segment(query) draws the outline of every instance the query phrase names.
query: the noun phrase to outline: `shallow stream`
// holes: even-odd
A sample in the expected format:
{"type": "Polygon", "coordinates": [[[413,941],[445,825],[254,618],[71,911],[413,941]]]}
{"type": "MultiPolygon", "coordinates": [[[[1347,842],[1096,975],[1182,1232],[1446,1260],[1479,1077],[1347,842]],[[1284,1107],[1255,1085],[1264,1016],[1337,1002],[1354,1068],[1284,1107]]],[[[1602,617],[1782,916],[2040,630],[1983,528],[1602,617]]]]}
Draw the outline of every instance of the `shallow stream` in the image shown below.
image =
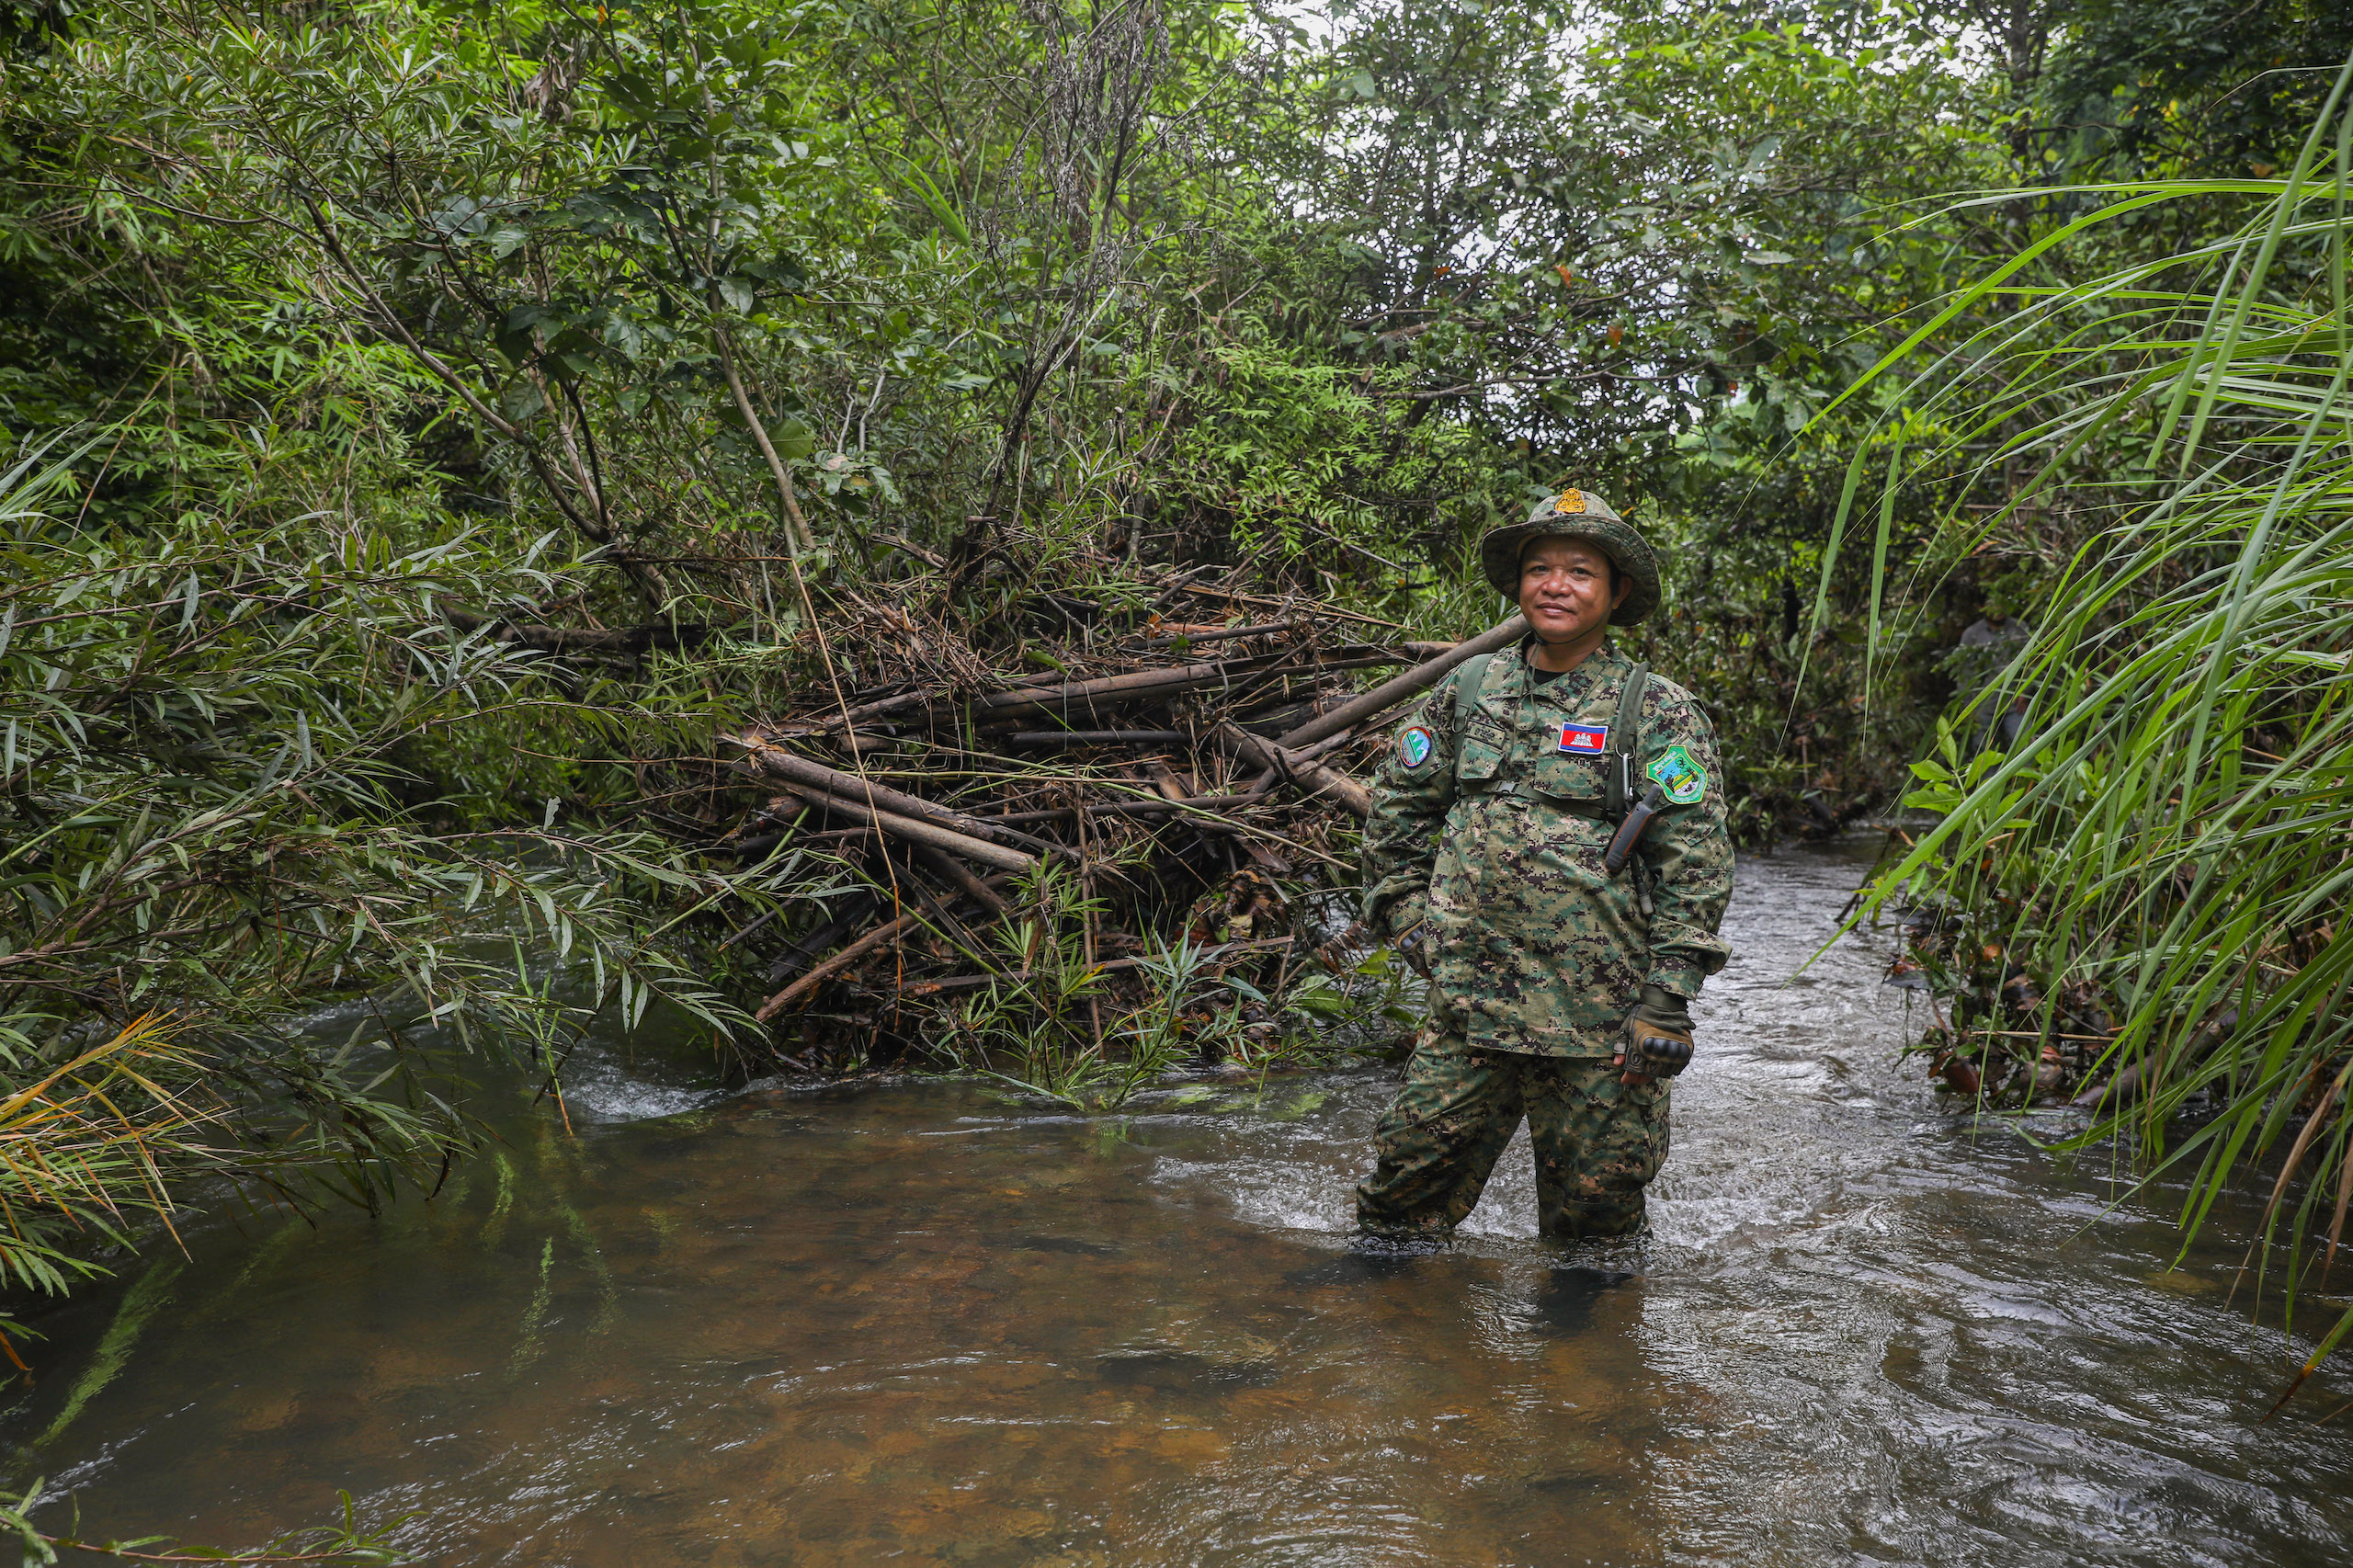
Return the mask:
{"type": "Polygon", "coordinates": [[[2254,1210],[2242,1205],[2181,1269],[2164,1213],[2113,1202],[2103,1169],[2069,1170],[2000,1125],[1972,1127],[1894,1056],[1909,1020],[1872,941],[1846,941],[1801,974],[1870,858],[1868,848],[1745,859],[1727,926],[1739,956],[1702,1000],[1699,1060],[1675,1091],[1675,1152],[1654,1194],[1652,1241],[1562,1252],[1537,1242],[1524,1139],[1454,1249],[1404,1261],[1349,1251],[1350,1189],[1392,1079],[1376,1072],[1225,1085],[1102,1118],[1039,1108],[968,1085],[891,1084],[720,1096],[671,1066],[607,1054],[572,1094],[576,1139],[537,1112],[432,1204],[242,1234],[224,1227],[41,1320],[40,1380],[0,1417],[11,1477],[73,1490],[87,1532],[244,1545],[331,1517],[339,1487],[436,1564],[940,1564],[2314,1563],[2353,1562],[2353,1418],[2321,1426],[2353,1378],[2327,1372],[2277,1422],[2258,1424],[2290,1360],[2287,1341],[2225,1301],[2254,1210]]]}

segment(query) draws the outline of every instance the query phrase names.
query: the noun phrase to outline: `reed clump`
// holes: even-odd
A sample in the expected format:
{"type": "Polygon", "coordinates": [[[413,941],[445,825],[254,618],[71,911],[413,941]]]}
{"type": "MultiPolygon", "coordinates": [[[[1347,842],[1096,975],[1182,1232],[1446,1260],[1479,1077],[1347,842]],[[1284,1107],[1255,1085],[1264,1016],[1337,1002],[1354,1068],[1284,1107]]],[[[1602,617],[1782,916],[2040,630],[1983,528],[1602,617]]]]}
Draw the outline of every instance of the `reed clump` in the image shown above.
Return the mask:
{"type": "MultiPolygon", "coordinates": [[[[2347,329],[2353,67],[2345,69],[2293,163],[2256,180],[2160,182],[2076,193],[2086,209],[2056,236],[2087,236],[2161,205],[2222,218],[2210,240],[2034,291],[2017,320],[1961,338],[1923,383],[1915,419],[1939,433],[1919,467],[2013,464],[2031,473],[2006,508],[1953,530],[1958,549],[1976,550],[2041,509],[2074,507],[2080,542],[2045,575],[2029,637],[1984,698],[2007,730],[1949,722],[1915,769],[1912,803],[1941,814],[1873,883],[1868,908],[1913,907],[1911,964],[1949,1007],[1928,1046],[1947,1081],[1995,1106],[2071,1099],[2092,1116],[2070,1149],[2119,1141],[2145,1183],[2185,1177],[2185,1245],[2226,1190],[2252,1178],[2267,1195],[2262,1253],[2294,1298],[2327,1279],[2353,1204],[2353,932],[2342,915],[2353,879],[2353,707],[2347,700],[2353,613],[2353,340],[2347,329]]],[[[2031,260],[2030,252],[1984,280],[1988,291],[2031,260]]],[[[2322,1341],[2325,1352],[2353,1325],[2347,1312],[2322,1341]]]]}

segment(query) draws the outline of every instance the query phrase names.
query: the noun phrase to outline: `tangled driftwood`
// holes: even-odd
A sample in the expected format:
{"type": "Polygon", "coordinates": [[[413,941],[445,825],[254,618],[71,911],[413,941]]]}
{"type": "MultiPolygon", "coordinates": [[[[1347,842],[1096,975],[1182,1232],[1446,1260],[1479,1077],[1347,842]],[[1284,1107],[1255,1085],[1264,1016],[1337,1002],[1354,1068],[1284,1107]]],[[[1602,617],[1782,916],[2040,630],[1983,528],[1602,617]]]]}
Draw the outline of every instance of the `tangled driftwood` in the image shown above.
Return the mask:
{"type": "Polygon", "coordinates": [[[774,792],[730,837],[738,856],[757,861],[796,846],[819,849],[857,865],[872,890],[835,902],[827,919],[779,953],[758,1017],[778,1021],[830,994],[888,1015],[1030,975],[1023,958],[984,933],[1023,909],[1023,892],[1051,864],[1096,894],[1084,945],[1093,973],[1112,975],[1138,968],[1140,953],[1184,935],[1214,942],[1222,963],[1264,959],[1300,939],[1294,895],[1304,885],[1346,885],[1345,830],[1370,808],[1358,776],[1377,752],[1387,718],[1472,655],[1509,644],[1525,628],[1518,617],[1461,645],[1327,640],[1335,622],[1305,614],[1286,620],[1232,626],[1158,627],[1096,650],[1063,679],[969,691],[922,682],[854,693],[722,736],[738,767],[774,792]],[[1404,671],[1363,692],[1353,689],[1362,672],[1404,665],[1404,671]]]}

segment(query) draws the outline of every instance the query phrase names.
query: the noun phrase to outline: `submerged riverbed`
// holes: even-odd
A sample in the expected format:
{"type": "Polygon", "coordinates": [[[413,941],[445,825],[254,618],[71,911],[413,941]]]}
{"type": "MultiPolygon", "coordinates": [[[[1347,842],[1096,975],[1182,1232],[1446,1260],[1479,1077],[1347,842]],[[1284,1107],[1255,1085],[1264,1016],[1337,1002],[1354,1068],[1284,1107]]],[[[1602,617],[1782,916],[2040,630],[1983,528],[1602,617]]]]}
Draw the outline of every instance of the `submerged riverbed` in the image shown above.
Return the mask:
{"type": "Polygon", "coordinates": [[[1524,1138],[1454,1249],[1404,1260],[1349,1251],[1350,1189],[1392,1076],[1370,1072],[1182,1090],[1120,1116],[1079,1117],[964,1085],[893,1084],[721,1096],[657,1066],[602,1058],[572,1097],[576,1139],[541,1114],[431,1204],[241,1236],[219,1230],[41,1320],[40,1381],[2,1415],[13,1477],[73,1489],[89,1532],[244,1544],[328,1517],[343,1487],[371,1515],[415,1514],[399,1538],[437,1564],[953,1564],[2302,1563],[2347,1562],[2353,1429],[2313,1420],[2346,1397],[2343,1373],[2265,1426],[2289,1346],[2224,1301],[2254,1211],[2227,1214],[2181,1270],[2165,1215],[2112,1203],[2101,1171],[2068,1171],[2000,1126],[1972,1128],[1894,1056],[1909,1021],[1872,942],[1846,941],[1802,975],[1870,855],[1845,849],[1745,859],[1727,925],[1738,955],[1699,1006],[1701,1056],[1676,1090],[1674,1153],[1654,1195],[1652,1241],[1562,1252],[1537,1242],[1524,1138]]]}

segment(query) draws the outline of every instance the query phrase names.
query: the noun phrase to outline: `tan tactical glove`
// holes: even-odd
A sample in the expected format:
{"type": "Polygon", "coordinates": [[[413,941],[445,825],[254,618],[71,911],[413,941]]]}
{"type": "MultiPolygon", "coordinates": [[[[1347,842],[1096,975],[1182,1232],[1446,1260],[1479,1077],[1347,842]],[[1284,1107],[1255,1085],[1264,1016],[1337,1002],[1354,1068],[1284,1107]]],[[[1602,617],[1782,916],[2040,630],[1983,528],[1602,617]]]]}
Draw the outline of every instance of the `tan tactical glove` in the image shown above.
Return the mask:
{"type": "Polygon", "coordinates": [[[1641,998],[1626,1021],[1625,1037],[1612,1063],[1622,1068],[1621,1082],[1642,1084],[1678,1074],[1689,1062],[1693,1050],[1693,1028],[1685,999],[1648,983],[1642,988],[1641,998]]]}

